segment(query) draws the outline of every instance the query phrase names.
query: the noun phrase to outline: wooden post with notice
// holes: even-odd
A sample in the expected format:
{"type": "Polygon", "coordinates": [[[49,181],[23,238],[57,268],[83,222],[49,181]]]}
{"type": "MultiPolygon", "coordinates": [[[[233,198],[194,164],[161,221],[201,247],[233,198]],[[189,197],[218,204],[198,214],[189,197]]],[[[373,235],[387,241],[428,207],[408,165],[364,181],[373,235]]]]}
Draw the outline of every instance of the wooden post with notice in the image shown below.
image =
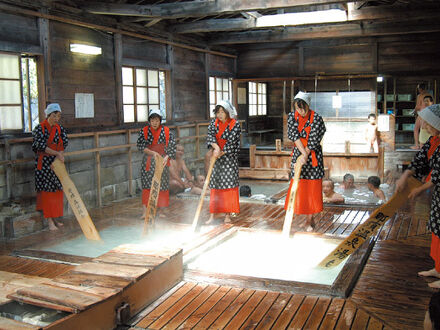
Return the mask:
{"type": "Polygon", "coordinates": [[[163,157],[155,153],[155,168],[154,175],[152,179],[149,198],[145,216],[145,220],[144,225],[143,234],[146,234],[148,230],[148,225],[150,224],[154,225],[154,221],[156,214],[158,198],[159,197],[161,181],[162,173],[164,168],[163,161],[163,157]]]}
{"type": "Polygon", "coordinates": [[[90,240],[101,240],[100,236],[94,225],[82,200],[74,184],[70,178],[68,174],[65,166],[63,162],[56,158],[51,166],[53,170],[59,179],[63,187],[63,190],[76,218],[79,223],[82,230],[86,238],[90,240]]]}
{"type": "Polygon", "coordinates": [[[303,156],[302,155],[297,158],[294,169],[295,174],[291,188],[290,193],[287,199],[288,203],[288,207],[287,208],[283,226],[282,235],[287,238],[290,236],[290,233],[292,222],[294,211],[294,207],[296,196],[298,185],[300,178],[301,173],[302,165],[299,161],[303,156]]]}
{"type": "Polygon", "coordinates": [[[192,225],[192,231],[194,232],[198,230],[199,228],[199,218],[203,204],[204,198],[206,194],[207,189],[209,185],[210,180],[214,165],[216,161],[216,157],[212,156],[210,160],[210,162],[207,174],[202,191],[197,209],[195,215],[192,225]]]}

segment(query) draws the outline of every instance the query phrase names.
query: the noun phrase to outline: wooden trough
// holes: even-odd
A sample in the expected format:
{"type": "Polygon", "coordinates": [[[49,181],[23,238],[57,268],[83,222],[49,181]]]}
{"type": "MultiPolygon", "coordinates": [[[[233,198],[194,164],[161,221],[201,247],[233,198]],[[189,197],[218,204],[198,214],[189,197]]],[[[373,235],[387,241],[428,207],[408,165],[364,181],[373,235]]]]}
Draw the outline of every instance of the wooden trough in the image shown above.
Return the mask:
{"type": "MultiPolygon", "coordinates": [[[[67,313],[63,317],[43,328],[45,329],[111,329],[125,322],[131,317],[171,288],[182,279],[182,249],[173,250],[147,251],[136,245],[122,245],[98,257],[77,266],[69,272],[49,280],[44,281],[34,278],[30,280],[31,285],[17,282],[12,284],[5,298],[19,302],[67,313]]],[[[40,329],[40,327],[2,317],[0,321],[0,329],[40,329]]],[[[5,281],[11,280],[16,274],[4,272],[0,276],[0,286],[5,287],[5,281]]],[[[26,278],[21,281],[26,282],[30,279],[26,278]]],[[[8,301],[3,297],[3,303],[8,301]]]]}

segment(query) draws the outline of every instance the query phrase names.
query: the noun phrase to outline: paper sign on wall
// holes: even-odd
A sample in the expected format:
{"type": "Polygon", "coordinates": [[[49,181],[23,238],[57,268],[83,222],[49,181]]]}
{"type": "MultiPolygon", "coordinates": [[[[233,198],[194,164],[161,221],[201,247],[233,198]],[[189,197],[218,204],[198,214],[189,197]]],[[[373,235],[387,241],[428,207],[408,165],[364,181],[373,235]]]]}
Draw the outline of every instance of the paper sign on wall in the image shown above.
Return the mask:
{"type": "Polygon", "coordinates": [[[388,115],[383,114],[378,116],[378,131],[385,132],[389,131],[390,130],[389,115],[388,115]]]}
{"type": "Polygon", "coordinates": [[[92,93],[75,93],[75,117],[78,118],[94,118],[94,94],[92,93]]]}

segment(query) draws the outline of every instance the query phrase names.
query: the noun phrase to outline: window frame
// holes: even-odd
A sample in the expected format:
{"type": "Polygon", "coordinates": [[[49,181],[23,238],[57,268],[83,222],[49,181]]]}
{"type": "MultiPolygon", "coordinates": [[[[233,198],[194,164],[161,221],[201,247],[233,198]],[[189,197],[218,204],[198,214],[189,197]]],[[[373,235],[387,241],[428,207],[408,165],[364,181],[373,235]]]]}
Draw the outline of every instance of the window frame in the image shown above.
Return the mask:
{"type": "Polygon", "coordinates": [[[139,121],[138,110],[138,105],[146,106],[148,112],[152,105],[160,109],[161,101],[161,97],[160,74],[163,73],[164,77],[164,94],[163,99],[165,106],[165,115],[162,119],[164,123],[171,118],[169,103],[169,93],[170,88],[169,79],[169,70],[159,68],[135,65],[121,65],[121,89],[122,119],[122,124],[127,125],[140,123],[144,123],[149,120],[143,121],[139,121]],[[132,85],[124,84],[123,77],[123,72],[124,68],[128,68],[132,70],[132,85]],[[146,70],[146,85],[137,85],[137,70],[146,70]],[[133,103],[124,103],[124,87],[128,87],[132,88],[133,103]],[[137,88],[146,88],[146,103],[138,103],[137,98],[137,88]],[[133,105],[133,121],[125,121],[125,115],[124,106],[126,105],[133,105]],[[150,103],[149,89],[153,88],[156,88],[158,92],[158,103],[150,103]],[[148,71],[157,71],[157,86],[151,86],[148,77],[148,71]]]}
{"type": "Polygon", "coordinates": [[[215,107],[215,106],[220,100],[218,100],[218,93],[222,93],[222,96],[221,100],[224,100],[223,95],[226,92],[223,88],[224,84],[224,80],[227,80],[228,90],[228,98],[232,103],[233,94],[232,81],[233,77],[226,77],[222,76],[210,75],[208,78],[208,118],[213,119],[211,118],[215,118],[213,111],[215,107]],[[222,86],[221,91],[217,89],[217,83],[218,79],[221,79],[221,84],[222,86]],[[211,79],[215,80],[214,81],[214,89],[211,89],[211,79]],[[211,95],[212,92],[214,96],[214,102],[212,102],[211,95]]]}
{"type": "Polygon", "coordinates": [[[247,86],[248,90],[248,116],[251,117],[266,116],[267,114],[267,86],[268,86],[266,82],[255,82],[249,81],[247,86]],[[256,112],[255,114],[251,114],[251,106],[255,106],[255,110],[256,112]],[[255,95],[256,103],[251,103],[253,98],[252,95],[255,95]],[[265,101],[263,104],[260,99],[263,94],[264,96],[265,101]],[[260,90],[260,86],[264,86],[264,94],[263,92],[259,92],[260,90]],[[251,88],[251,84],[254,84],[255,88],[255,92],[253,92],[253,88],[251,88]],[[260,112],[260,106],[264,109],[263,113],[260,112]]]}

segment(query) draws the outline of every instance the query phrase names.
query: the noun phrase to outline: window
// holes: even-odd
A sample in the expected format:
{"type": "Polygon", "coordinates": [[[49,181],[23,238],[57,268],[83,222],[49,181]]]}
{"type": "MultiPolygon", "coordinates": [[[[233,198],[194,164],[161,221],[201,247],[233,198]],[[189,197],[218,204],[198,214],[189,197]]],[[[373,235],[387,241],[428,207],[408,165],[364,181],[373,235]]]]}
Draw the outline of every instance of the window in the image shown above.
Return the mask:
{"type": "Polygon", "coordinates": [[[249,82],[248,90],[249,98],[249,116],[255,116],[266,115],[267,111],[267,83],[261,83],[249,82]]]}
{"type": "Polygon", "coordinates": [[[23,108],[24,126],[24,130],[27,132],[31,132],[39,123],[38,96],[37,66],[36,57],[22,57],[21,63],[22,75],[23,108]]]}
{"type": "Polygon", "coordinates": [[[162,115],[163,121],[165,121],[167,113],[166,108],[166,91],[165,87],[166,77],[166,71],[134,67],[122,67],[123,99],[123,107],[124,123],[135,122],[144,122],[148,120],[148,112],[152,109],[159,109],[162,115]]]}
{"type": "Polygon", "coordinates": [[[209,108],[210,118],[214,117],[213,109],[218,102],[222,100],[228,100],[232,101],[232,82],[230,78],[209,77],[209,108]]]}
{"type": "Polygon", "coordinates": [[[29,133],[39,123],[38,112],[38,91],[36,58],[12,54],[0,53],[0,130],[22,130],[29,133]]]}

